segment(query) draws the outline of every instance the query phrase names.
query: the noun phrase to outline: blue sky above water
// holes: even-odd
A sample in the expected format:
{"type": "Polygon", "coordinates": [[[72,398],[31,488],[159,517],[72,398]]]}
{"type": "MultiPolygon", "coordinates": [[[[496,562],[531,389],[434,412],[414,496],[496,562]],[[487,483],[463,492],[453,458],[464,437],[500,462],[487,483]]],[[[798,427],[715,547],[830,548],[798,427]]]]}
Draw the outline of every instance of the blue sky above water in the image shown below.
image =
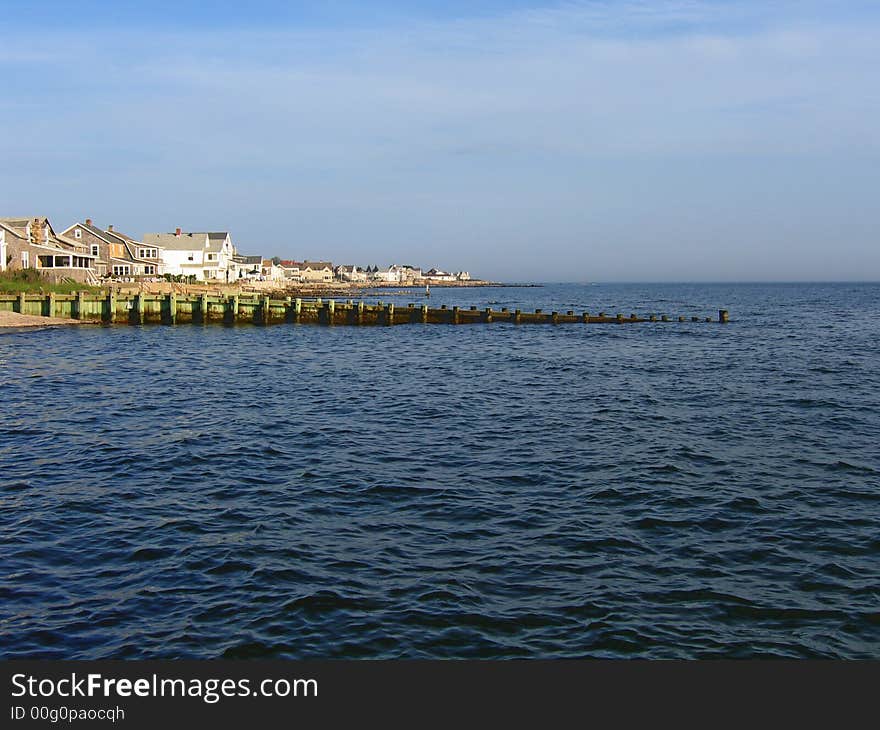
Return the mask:
{"type": "Polygon", "coordinates": [[[0,184],[0,215],[49,214],[60,227],[85,216],[133,233],[174,229],[229,229],[244,251],[366,264],[400,262],[470,270],[476,275],[517,280],[701,280],[880,279],[880,252],[874,208],[880,175],[880,10],[876,3],[787,2],[749,3],[662,0],[658,2],[426,2],[218,3],[156,2],[0,2],[8,26],[20,29],[0,45],[0,157],[7,163],[0,184]]]}

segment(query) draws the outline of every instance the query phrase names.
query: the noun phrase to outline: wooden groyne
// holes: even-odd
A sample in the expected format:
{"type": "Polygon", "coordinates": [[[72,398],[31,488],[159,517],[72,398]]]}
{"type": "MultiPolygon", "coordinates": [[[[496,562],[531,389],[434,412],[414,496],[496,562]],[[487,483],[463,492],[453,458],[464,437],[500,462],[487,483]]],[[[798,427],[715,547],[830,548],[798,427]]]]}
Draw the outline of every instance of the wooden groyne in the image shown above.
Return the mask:
{"type": "Polygon", "coordinates": [[[728,322],[728,310],[719,310],[718,319],[654,314],[645,315],[599,312],[589,312],[500,309],[451,306],[429,307],[424,304],[399,307],[391,303],[368,304],[362,301],[294,298],[273,299],[268,296],[151,294],[142,293],[124,294],[110,291],[105,294],[82,292],[71,294],[0,294],[0,311],[12,311],[24,314],[121,324],[150,324],[207,323],[230,324],[248,323],[264,325],[290,323],[330,325],[393,325],[413,323],[434,324],[470,324],[500,322],[519,324],[567,324],[571,323],[616,324],[651,322],[728,322]]]}

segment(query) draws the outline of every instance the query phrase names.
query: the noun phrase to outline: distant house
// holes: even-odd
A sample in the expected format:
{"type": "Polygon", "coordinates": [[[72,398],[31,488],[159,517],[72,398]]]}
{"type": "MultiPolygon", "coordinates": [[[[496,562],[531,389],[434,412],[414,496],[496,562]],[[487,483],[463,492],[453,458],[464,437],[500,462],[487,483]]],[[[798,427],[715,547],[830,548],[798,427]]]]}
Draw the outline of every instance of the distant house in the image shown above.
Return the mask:
{"type": "Polygon", "coordinates": [[[335,272],[338,279],[342,281],[353,282],[365,282],[367,279],[367,273],[355,265],[342,265],[336,267],[335,272]]]}
{"type": "Polygon", "coordinates": [[[149,246],[131,237],[114,230],[112,224],[105,230],[93,225],[92,219],[88,218],[83,222],[77,222],[66,229],[63,233],[67,238],[72,238],[87,247],[91,255],[95,256],[95,268],[98,276],[110,276],[117,278],[152,276],[161,274],[161,263],[160,250],[154,246],[149,246]]]}
{"type": "Polygon", "coordinates": [[[469,272],[464,271],[460,271],[455,275],[457,280],[462,281],[467,281],[471,280],[471,276],[470,276],[469,272]]]}
{"type": "Polygon", "coordinates": [[[235,254],[232,258],[230,280],[245,279],[261,279],[263,275],[262,271],[263,257],[258,255],[254,256],[239,255],[235,254]]]}
{"type": "Polygon", "coordinates": [[[328,283],[333,281],[333,266],[331,262],[311,261],[305,261],[302,265],[300,274],[303,282],[310,283],[328,283]]]}
{"type": "Polygon", "coordinates": [[[455,281],[456,277],[454,274],[433,268],[423,274],[423,278],[433,281],[455,281]]]}
{"type": "Polygon", "coordinates": [[[302,263],[291,260],[282,260],[279,265],[282,270],[285,279],[292,282],[302,282],[302,263]]]}
{"type": "Polygon", "coordinates": [[[406,265],[401,267],[401,282],[411,284],[418,280],[421,280],[423,277],[421,268],[406,265]]]}
{"type": "Polygon", "coordinates": [[[264,279],[270,281],[284,281],[285,277],[285,271],[280,262],[277,264],[272,260],[263,260],[261,263],[261,271],[264,279]]]}
{"type": "Polygon", "coordinates": [[[400,283],[400,269],[394,265],[384,268],[375,270],[371,275],[371,280],[380,283],[400,283]]]}
{"type": "Polygon", "coordinates": [[[47,217],[35,217],[33,218],[0,218],[0,227],[2,231],[5,268],[11,270],[34,268],[40,271],[43,275],[55,280],[68,279],[85,283],[97,282],[94,264],[95,258],[86,246],[78,241],[55,233],[47,217]]]}
{"type": "Polygon", "coordinates": [[[229,281],[238,274],[233,259],[236,252],[228,232],[195,232],[185,233],[178,227],[175,233],[149,233],[144,235],[144,245],[161,251],[164,272],[171,275],[194,276],[197,281],[229,281]]]}

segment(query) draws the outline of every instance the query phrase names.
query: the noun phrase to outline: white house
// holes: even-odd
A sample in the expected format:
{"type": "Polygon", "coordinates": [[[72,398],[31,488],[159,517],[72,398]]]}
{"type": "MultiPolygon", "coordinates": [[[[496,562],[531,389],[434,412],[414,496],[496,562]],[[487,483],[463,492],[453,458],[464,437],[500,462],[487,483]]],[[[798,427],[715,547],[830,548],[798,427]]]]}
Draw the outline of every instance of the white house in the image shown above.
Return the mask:
{"type": "Polygon", "coordinates": [[[5,228],[0,227],[0,272],[6,271],[7,265],[7,255],[6,232],[5,228]]]}
{"type": "Polygon", "coordinates": [[[364,282],[367,280],[367,276],[366,272],[355,265],[340,265],[342,266],[337,266],[335,271],[337,278],[342,281],[355,282],[364,282]]]}
{"type": "Polygon", "coordinates": [[[433,268],[423,274],[424,279],[428,279],[432,281],[455,281],[456,277],[454,274],[433,268]]]}
{"type": "Polygon", "coordinates": [[[261,263],[261,272],[264,279],[270,281],[284,281],[285,277],[285,270],[281,265],[281,263],[275,264],[273,260],[264,260],[261,263]]]}
{"type": "Polygon", "coordinates": [[[144,235],[143,242],[145,246],[155,246],[161,253],[164,272],[171,275],[194,276],[197,281],[231,281],[237,278],[238,268],[232,258],[237,254],[228,232],[200,232],[184,233],[178,227],[175,233],[149,233],[144,235]]]}
{"type": "Polygon", "coordinates": [[[400,273],[399,268],[393,265],[385,268],[378,269],[371,274],[371,280],[382,283],[400,283],[400,273]]]}

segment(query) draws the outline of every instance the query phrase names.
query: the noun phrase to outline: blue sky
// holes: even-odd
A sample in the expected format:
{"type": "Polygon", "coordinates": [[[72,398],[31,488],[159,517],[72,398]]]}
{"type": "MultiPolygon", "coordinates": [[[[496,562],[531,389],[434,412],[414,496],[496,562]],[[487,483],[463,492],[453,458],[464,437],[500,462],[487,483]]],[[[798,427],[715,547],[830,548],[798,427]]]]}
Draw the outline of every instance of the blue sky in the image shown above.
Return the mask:
{"type": "Polygon", "coordinates": [[[368,264],[400,262],[469,270],[475,275],[512,280],[880,280],[876,192],[880,187],[880,11],[879,3],[654,1],[596,2],[267,2],[151,2],[0,2],[7,32],[0,48],[0,160],[0,215],[49,215],[59,229],[85,216],[136,235],[150,231],[228,229],[243,252],[368,264]]]}

